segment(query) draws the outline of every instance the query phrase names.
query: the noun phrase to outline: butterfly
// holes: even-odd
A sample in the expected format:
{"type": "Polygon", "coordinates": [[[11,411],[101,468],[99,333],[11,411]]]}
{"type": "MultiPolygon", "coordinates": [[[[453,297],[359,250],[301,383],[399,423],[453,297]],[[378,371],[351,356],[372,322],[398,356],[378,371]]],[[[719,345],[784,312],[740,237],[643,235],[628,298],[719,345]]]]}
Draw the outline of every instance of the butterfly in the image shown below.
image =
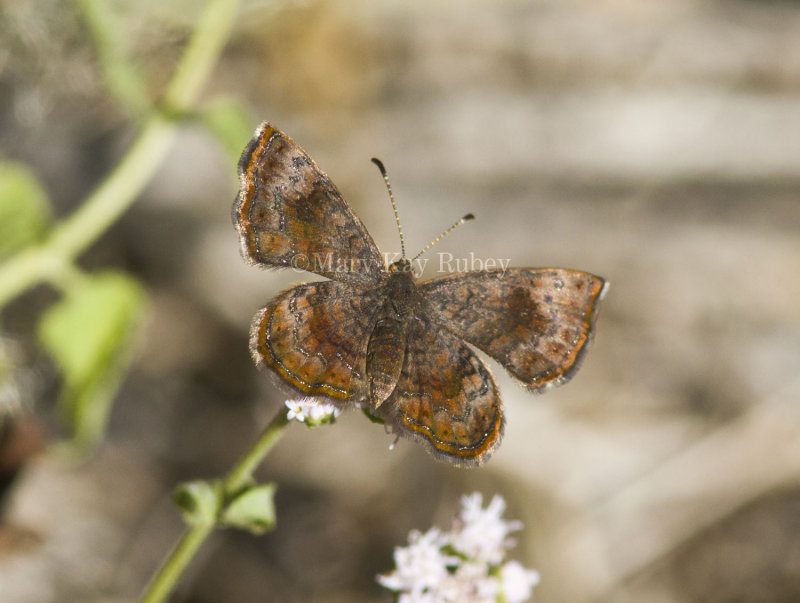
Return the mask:
{"type": "Polygon", "coordinates": [[[565,382],[575,373],[590,343],[599,303],[608,287],[604,279],[585,272],[558,268],[517,268],[450,274],[419,282],[405,256],[388,266],[369,233],[326,174],[292,139],[265,121],[244,150],[239,163],[240,189],[231,212],[246,262],[262,267],[300,269],[318,274],[329,280],[299,284],[280,293],[254,317],[249,345],[256,365],[270,369],[289,390],[303,397],[319,399],[341,406],[360,407],[392,427],[394,431],[422,442],[435,457],[460,465],[478,465],[488,459],[503,437],[504,417],[499,393],[491,372],[472,348],[488,354],[534,393],[565,382]]]}

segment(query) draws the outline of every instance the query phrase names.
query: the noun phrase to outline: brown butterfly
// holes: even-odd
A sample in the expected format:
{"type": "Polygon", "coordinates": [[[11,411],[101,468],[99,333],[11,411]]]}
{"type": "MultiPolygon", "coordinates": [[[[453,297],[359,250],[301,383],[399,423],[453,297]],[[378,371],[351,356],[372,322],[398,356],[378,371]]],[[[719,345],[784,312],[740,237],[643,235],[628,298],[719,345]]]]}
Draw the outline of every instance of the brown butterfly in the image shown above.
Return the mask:
{"type": "Polygon", "coordinates": [[[372,238],[331,181],[292,139],[265,121],[245,149],[239,163],[241,186],[232,214],[246,262],[269,268],[293,267],[316,273],[331,280],[301,284],[282,292],[255,316],[251,331],[251,350],[257,365],[270,367],[293,392],[345,406],[358,406],[392,426],[396,432],[419,439],[438,458],[462,465],[476,465],[486,460],[499,443],[505,426],[500,397],[491,373],[469,346],[474,346],[491,356],[533,392],[566,382],[574,374],[590,342],[599,302],[608,286],[602,278],[580,271],[555,268],[535,268],[459,273],[418,282],[405,257],[387,267],[372,238]]]}

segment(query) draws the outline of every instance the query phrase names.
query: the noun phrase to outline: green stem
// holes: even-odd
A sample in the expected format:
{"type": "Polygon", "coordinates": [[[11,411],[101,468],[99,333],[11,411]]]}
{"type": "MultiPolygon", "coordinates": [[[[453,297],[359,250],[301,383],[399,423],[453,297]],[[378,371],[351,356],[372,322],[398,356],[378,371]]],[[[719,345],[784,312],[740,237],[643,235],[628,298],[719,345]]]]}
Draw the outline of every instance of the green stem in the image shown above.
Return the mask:
{"type": "MultiPolygon", "coordinates": [[[[197,553],[203,543],[215,528],[215,524],[202,524],[188,527],[173,550],[165,560],[140,598],[140,603],[159,603],[165,600],[173,590],[183,572],[197,553]]],[[[282,409],[264,430],[256,442],[241,458],[223,480],[223,500],[227,500],[252,480],[253,472],[275,445],[289,422],[286,409],[282,409]]]]}
{"type": "Polygon", "coordinates": [[[107,90],[124,109],[133,117],[140,119],[148,112],[149,104],[145,83],[137,64],[129,57],[124,44],[121,43],[117,34],[120,24],[115,22],[113,6],[104,0],[72,0],[80,12],[87,29],[92,37],[99,65],[102,70],[107,90]]]}
{"type": "Polygon", "coordinates": [[[166,89],[163,99],[164,104],[170,109],[182,113],[191,109],[201,92],[228,38],[236,17],[238,6],[241,0],[211,0],[207,6],[196,26],[193,35],[184,53],[182,61],[178,65],[166,89]]]}
{"type": "Polygon", "coordinates": [[[224,489],[226,493],[235,493],[250,482],[254,471],[270,451],[281,435],[289,422],[287,414],[288,410],[284,408],[271,422],[262,433],[257,441],[230,471],[224,481],[224,489]]]}
{"type": "Polygon", "coordinates": [[[174,588],[178,580],[205,540],[213,530],[215,526],[211,524],[199,524],[187,529],[169,556],[162,565],[152,581],[140,598],[140,603],[155,603],[165,601],[174,588]]]}
{"type": "Polygon", "coordinates": [[[115,222],[130,206],[158,168],[168,151],[177,129],[177,124],[154,113],[147,121],[138,137],[120,162],[109,176],[86,200],[76,211],[56,227],[40,252],[73,259],[91,244],[115,222]]]}
{"type": "Polygon", "coordinates": [[[55,226],[49,238],[40,246],[26,249],[11,258],[0,267],[0,307],[40,282],[51,280],[66,262],[71,262],[113,224],[131,205],[157,169],[168,151],[177,129],[176,117],[190,110],[197,99],[214,66],[231,31],[240,0],[210,0],[199,20],[191,39],[164,94],[163,101],[169,115],[162,112],[153,112],[147,120],[140,134],[123,159],[102,183],[74,213],[55,226]]]}

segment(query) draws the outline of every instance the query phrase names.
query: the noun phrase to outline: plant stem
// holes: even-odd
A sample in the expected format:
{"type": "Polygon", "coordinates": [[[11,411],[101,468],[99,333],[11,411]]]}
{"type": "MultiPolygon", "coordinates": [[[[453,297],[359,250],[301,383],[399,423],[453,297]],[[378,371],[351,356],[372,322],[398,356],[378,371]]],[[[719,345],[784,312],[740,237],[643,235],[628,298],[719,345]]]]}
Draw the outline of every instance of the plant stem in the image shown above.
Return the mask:
{"type": "Polygon", "coordinates": [[[289,421],[287,414],[289,409],[283,408],[264,430],[257,441],[237,463],[228,474],[224,481],[224,492],[229,493],[234,493],[246,485],[252,478],[253,472],[266,456],[278,440],[289,421]]]}
{"type": "Polygon", "coordinates": [[[215,527],[213,524],[198,524],[186,530],[145,591],[140,598],[140,603],[157,603],[165,601],[174,588],[178,580],[205,540],[215,527]]]}
{"type": "Polygon", "coordinates": [[[0,307],[40,282],[50,281],[66,262],[71,262],[100,236],[128,209],[160,165],[168,151],[177,129],[177,118],[193,107],[219,56],[232,28],[240,0],[210,0],[200,18],[187,47],[163,96],[163,104],[167,111],[152,111],[141,132],[125,156],[116,167],[74,213],[56,225],[48,238],[39,246],[23,250],[0,266],[0,307]]]}
{"type": "MultiPolygon", "coordinates": [[[[215,528],[215,524],[210,523],[191,526],[184,533],[169,556],[164,561],[140,598],[140,603],[159,603],[165,600],[172,591],[183,572],[197,553],[203,543],[215,528]]],[[[252,480],[253,472],[275,445],[289,422],[287,409],[282,409],[264,430],[255,443],[241,458],[223,480],[223,500],[226,500],[252,480]]]]}
{"type": "Polygon", "coordinates": [[[140,119],[149,111],[149,101],[143,76],[136,62],[132,60],[125,47],[119,40],[118,30],[121,24],[115,18],[113,6],[104,0],[72,0],[76,7],[81,13],[82,19],[92,37],[99,65],[102,70],[107,90],[116,101],[133,117],[140,119]]]}
{"type": "Polygon", "coordinates": [[[165,91],[163,102],[168,109],[182,113],[192,108],[219,57],[232,29],[241,0],[210,0],[194,29],[193,35],[165,91]]]}

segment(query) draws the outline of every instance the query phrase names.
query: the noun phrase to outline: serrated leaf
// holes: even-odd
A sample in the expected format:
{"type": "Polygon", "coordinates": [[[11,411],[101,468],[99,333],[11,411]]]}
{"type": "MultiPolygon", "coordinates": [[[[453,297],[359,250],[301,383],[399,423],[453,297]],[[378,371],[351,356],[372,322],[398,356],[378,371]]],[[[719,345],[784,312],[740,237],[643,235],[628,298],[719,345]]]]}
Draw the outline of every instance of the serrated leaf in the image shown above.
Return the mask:
{"type": "Polygon", "coordinates": [[[201,112],[199,117],[201,122],[219,142],[234,165],[238,161],[243,149],[252,136],[254,128],[252,122],[245,108],[238,101],[225,99],[216,102],[201,112]]]}
{"type": "Polygon", "coordinates": [[[190,525],[215,525],[221,502],[221,485],[217,482],[211,483],[204,481],[194,481],[179,485],[174,494],[174,501],[181,510],[185,520],[190,525]]]}
{"type": "Polygon", "coordinates": [[[51,210],[47,194],[32,173],[25,165],[18,163],[0,163],[0,257],[7,255],[31,243],[41,239],[51,220],[51,210]]]}
{"type": "Polygon", "coordinates": [[[86,277],[69,290],[61,300],[46,311],[40,320],[38,332],[41,344],[52,356],[63,376],[62,409],[70,422],[76,443],[92,446],[103,437],[112,400],[131,361],[133,339],[144,305],[144,292],[136,280],[120,272],[107,272],[86,277]]]}
{"type": "Polygon", "coordinates": [[[248,531],[254,534],[262,534],[274,528],[276,521],[274,502],[275,485],[271,483],[249,487],[235,497],[227,506],[222,515],[222,519],[224,524],[248,531]]]}

